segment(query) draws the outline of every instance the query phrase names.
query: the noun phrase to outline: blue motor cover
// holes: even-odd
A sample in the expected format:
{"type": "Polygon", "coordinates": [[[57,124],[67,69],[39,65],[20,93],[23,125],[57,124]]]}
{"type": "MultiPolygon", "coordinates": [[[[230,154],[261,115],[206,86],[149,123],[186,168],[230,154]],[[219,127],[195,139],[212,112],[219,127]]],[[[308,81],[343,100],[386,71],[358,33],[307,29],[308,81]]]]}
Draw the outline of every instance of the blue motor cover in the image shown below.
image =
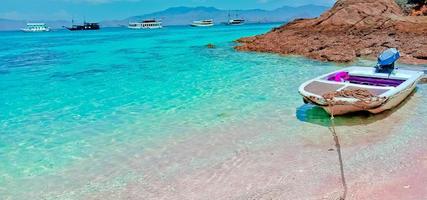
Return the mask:
{"type": "Polygon", "coordinates": [[[391,65],[395,62],[400,58],[400,54],[398,50],[395,48],[390,48],[379,55],[378,60],[378,65],[381,66],[391,65]]]}

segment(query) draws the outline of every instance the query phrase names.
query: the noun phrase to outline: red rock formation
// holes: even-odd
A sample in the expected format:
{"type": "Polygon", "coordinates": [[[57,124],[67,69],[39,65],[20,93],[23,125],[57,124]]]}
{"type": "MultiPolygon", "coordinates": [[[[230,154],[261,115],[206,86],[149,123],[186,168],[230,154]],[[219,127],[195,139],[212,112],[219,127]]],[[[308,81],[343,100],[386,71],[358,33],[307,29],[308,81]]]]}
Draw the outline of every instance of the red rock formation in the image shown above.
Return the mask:
{"type": "Polygon", "coordinates": [[[241,45],[236,47],[236,49],[246,51],[275,52],[273,53],[303,55],[315,59],[326,61],[343,62],[349,62],[358,57],[365,57],[374,58],[382,51],[391,47],[395,47],[399,49],[403,55],[401,61],[406,63],[419,64],[427,64],[427,17],[415,17],[405,16],[394,0],[338,0],[336,4],[328,11],[318,18],[312,19],[298,19],[283,26],[275,29],[263,35],[239,39],[238,41],[241,45]]]}
{"type": "MultiPolygon", "coordinates": [[[[420,6],[413,10],[411,14],[411,16],[427,16],[427,5],[421,5],[420,6]]],[[[427,2],[425,3],[427,4],[427,2]]]]}

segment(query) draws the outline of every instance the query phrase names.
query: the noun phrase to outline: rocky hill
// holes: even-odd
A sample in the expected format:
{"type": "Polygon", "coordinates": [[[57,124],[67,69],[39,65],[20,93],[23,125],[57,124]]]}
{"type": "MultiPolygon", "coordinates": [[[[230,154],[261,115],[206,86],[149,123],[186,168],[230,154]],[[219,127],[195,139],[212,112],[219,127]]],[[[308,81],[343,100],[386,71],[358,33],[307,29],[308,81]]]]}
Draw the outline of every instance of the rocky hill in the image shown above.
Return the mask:
{"type": "Polygon", "coordinates": [[[237,46],[236,49],[246,51],[275,52],[273,53],[303,55],[315,59],[326,61],[343,62],[349,62],[359,57],[375,58],[380,52],[387,48],[396,47],[402,52],[402,62],[414,64],[427,64],[427,16],[406,16],[394,0],[338,0],[332,8],[317,18],[311,19],[299,19],[273,30],[266,34],[252,37],[239,39],[238,41],[241,45],[237,46]]]}

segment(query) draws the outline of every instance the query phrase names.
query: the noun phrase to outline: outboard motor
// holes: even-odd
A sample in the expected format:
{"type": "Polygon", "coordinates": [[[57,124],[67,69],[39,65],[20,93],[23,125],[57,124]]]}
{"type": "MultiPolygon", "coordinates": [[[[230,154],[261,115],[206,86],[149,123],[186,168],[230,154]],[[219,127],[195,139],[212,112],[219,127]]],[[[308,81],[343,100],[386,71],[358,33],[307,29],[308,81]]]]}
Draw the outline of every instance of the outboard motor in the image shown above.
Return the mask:
{"type": "Polygon", "coordinates": [[[378,63],[375,68],[376,68],[376,73],[386,73],[391,74],[395,68],[395,62],[400,58],[400,54],[398,50],[395,48],[390,48],[379,55],[378,59],[378,63]]]}

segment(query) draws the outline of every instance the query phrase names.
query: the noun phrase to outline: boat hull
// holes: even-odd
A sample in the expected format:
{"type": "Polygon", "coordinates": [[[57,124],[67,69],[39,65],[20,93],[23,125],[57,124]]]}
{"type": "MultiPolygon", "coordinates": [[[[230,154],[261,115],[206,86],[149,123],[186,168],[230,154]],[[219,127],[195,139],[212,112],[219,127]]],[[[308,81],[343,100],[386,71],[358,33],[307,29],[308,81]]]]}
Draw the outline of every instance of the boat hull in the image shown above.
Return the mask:
{"type": "Polygon", "coordinates": [[[25,29],[21,29],[21,31],[26,32],[50,32],[50,29],[37,30],[25,29]]]}
{"type": "Polygon", "coordinates": [[[203,25],[201,24],[192,24],[189,26],[196,27],[211,27],[215,25],[212,24],[203,25]]]}
{"type": "Polygon", "coordinates": [[[139,30],[144,29],[162,29],[163,27],[162,26],[150,27],[136,27],[128,26],[129,29],[139,30]]]}
{"type": "Polygon", "coordinates": [[[377,114],[385,111],[390,110],[396,107],[401,103],[415,90],[416,84],[412,84],[414,85],[406,89],[402,92],[396,95],[391,97],[386,101],[383,103],[374,103],[366,107],[360,106],[353,104],[338,105],[330,106],[321,106],[325,111],[331,115],[343,115],[348,114],[354,112],[367,111],[373,114],[377,114]]]}
{"type": "Polygon", "coordinates": [[[100,30],[100,28],[66,28],[70,31],[87,31],[96,30],[100,30]]]}

